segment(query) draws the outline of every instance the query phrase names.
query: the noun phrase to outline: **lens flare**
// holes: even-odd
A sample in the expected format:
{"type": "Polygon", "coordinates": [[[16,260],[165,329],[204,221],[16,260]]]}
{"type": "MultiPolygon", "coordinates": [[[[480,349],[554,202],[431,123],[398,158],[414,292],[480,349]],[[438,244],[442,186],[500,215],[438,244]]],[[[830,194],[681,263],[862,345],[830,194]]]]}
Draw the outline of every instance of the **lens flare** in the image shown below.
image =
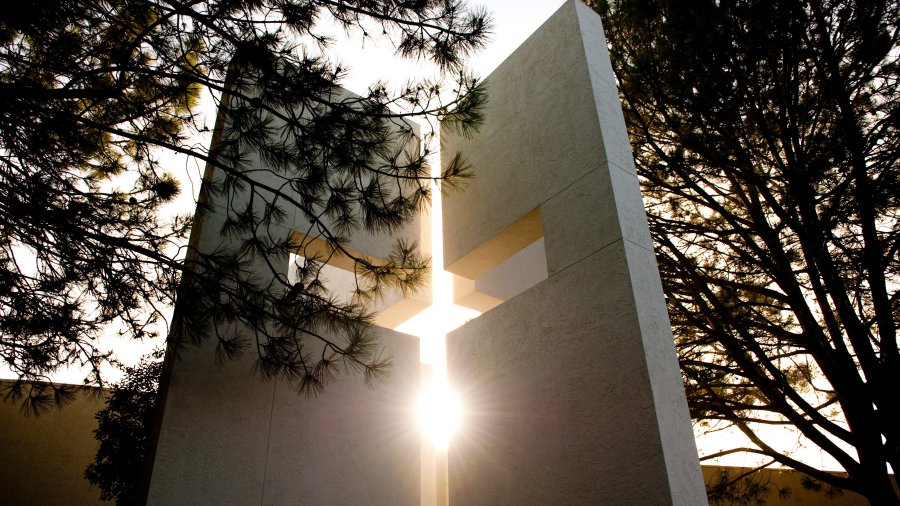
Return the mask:
{"type": "Polygon", "coordinates": [[[436,448],[446,449],[454,433],[457,429],[460,421],[461,411],[459,400],[446,383],[431,383],[423,388],[419,401],[419,422],[424,435],[433,443],[436,448]]]}

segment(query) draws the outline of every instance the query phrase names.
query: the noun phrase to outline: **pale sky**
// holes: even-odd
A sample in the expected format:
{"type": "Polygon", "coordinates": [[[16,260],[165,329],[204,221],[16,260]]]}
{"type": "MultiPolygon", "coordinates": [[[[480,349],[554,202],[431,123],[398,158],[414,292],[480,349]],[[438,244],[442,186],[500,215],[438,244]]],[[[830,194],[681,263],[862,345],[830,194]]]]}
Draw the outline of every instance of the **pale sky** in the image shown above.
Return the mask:
{"type": "MultiPolygon", "coordinates": [[[[485,77],[508,56],[551,15],[563,4],[565,0],[488,0],[479,2],[469,2],[474,6],[482,6],[492,12],[493,31],[486,47],[471,59],[470,66],[480,77],[485,77]]],[[[364,45],[360,37],[338,43],[337,53],[342,55],[341,62],[349,66],[350,74],[344,83],[345,87],[357,92],[363,91],[368,83],[377,78],[388,78],[393,74],[415,73],[420,70],[412,62],[398,63],[389,44],[375,40],[367,40],[364,45]]]]}

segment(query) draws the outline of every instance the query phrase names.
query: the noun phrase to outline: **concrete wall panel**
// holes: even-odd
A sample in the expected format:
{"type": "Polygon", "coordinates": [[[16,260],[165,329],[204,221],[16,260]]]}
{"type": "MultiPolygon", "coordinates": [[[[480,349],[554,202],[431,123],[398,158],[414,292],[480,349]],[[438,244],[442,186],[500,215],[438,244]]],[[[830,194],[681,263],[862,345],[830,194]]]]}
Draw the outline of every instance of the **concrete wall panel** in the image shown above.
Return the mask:
{"type": "MultiPolygon", "coordinates": [[[[305,398],[281,380],[265,381],[251,375],[256,355],[251,346],[245,357],[216,364],[212,342],[198,349],[181,349],[181,359],[173,362],[166,380],[163,415],[148,496],[150,505],[213,504],[218,505],[345,504],[418,505],[421,461],[420,438],[411,409],[417,395],[420,377],[418,339],[377,327],[383,354],[393,357],[394,366],[388,380],[369,389],[358,372],[349,371],[327,386],[321,398],[305,398]]],[[[203,214],[190,239],[199,251],[209,253],[238,240],[222,232],[226,207],[220,193],[207,194],[210,211],[203,214]]],[[[351,237],[347,247],[370,257],[386,258],[398,237],[417,243],[423,238],[418,218],[394,235],[358,233],[351,237]]],[[[271,234],[309,234],[309,221],[296,211],[270,227],[271,234]]],[[[398,312],[414,313],[426,305],[422,300],[388,296],[387,301],[397,303],[392,307],[381,306],[389,318],[401,318],[398,312]]],[[[272,259],[276,273],[260,260],[252,267],[261,279],[289,275],[289,257],[272,259]]],[[[248,158],[256,161],[250,176],[276,188],[285,184],[250,152],[248,158]]],[[[248,192],[238,193],[233,202],[248,201],[248,192]]],[[[348,273],[331,271],[336,283],[348,273]]],[[[253,202],[261,209],[265,203],[258,197],[253,202]]],[[[215,169],[208,177],[215,180],[215,169]]]]}
{"type": "Polygon", "coordinates": [[[215,364],[211,349],[189,350],[174,367],[154,467],[148,505],[208,504],[227,505],[261,504],[270,505],[370,504],[377,505],[418,505],[419,490],[420,440],[413,409],[420,379],[418,338],[379,328],[384,351],[395,358],[388,381],[367,388],[360,373],[343,374],[317,398],[307,398],[282,381],[266,381],[250,376],[250,359],[215,364]]]}
{"type": "Polygon", "coordinates": [[[175,365],[165,402],[165,416],[159,438],[148,501],[152,505],[179,505],[189,499],[196,504],[245,504],[258,503],[262,495],[262,480],[265,475],[268,427],[272,406],[272,384],[250,376],[251,358],[230,362],[223,366],[215,363],[212,348],[185,350],[180,361],[175,365]]]}
{"type": "Polygon", "coordinates": [[[53,408],[37,416],[26,416],[20,411],[21,401],[5,397],[12,385],[6,380],[0,380],[0,419],[0,489],[2,493],[0,504],[56,506],[111,504],[100,500],[100,490],[89,483],[84,476],[85,469],[94,460],[99,443],[92,432],[97,429],[96,412],[104,407],[107,391],[91,387],[75,392],[74,400],[62,408],[53,408]]]}
{"type": "Polygon", "coordinates": [[[445,149],[464,148],[480,171],[469,192],[444,201],[446,263],[459,262],[490,238],[491,230],[505,228],[517,209],[540,209],[549,278],[464,325],[448,336],[448,372],[451,383],[460,390],[468,416],[449,454],[450,502],[457,504],[586,504],[697,505],[706,500],[658,271],[599,17],[575,0],[566,4],[487,80],[492,99],[486,114],[505,121],[508,132],[526,132],[522,137],[497,133],[491,124],[483,135],[467,141],[445,135],[445,149]],[[520,99],[530,95],[538,106],[520,99]],[[534,123],[549,127],[537,132],[534,123]]]}
{"type": "Polygon", "coordinates": [[[670,504],[659,422],[651,390],[649,368],[638,326],[638,315],[629,287],[627,260],[621,248],[609,248],[590,257],[472,321],[448,336],[448,368],[453,386],[460,392],[466,414],[460,432],[450,451],[451,502],[458,504],[670,504]]]}
{"type": "Polygon", "coordinates": [[[342,377],[317,398],[302,397],[282,382],[276,387],[271,422],[269,461],[274,464],[267,470],[263,505],[307,504],[312,505],[340,504],[419,505],[421,439],[415,411],[420,378],[418,338],[390,331],[382,331],[381,341],[393,358],[391,379],[386,383],[367,388],[358,374],[342,377]]]}
{"type": "Polygon", "coordinates": [[[444,135],[443,154],[462,151],[474,167],[476,176],[465,192],[453,192],[444,199],[444,236],[445,264],[453,272],[453,264],[521,217],[538,207],[550,196],[562,190],[605,160],[589,76],[579,32],[578,19],[572,15],[573,5],[568,2],[487,78],[489,98],[485,124],[473,140],[444,135]]]}

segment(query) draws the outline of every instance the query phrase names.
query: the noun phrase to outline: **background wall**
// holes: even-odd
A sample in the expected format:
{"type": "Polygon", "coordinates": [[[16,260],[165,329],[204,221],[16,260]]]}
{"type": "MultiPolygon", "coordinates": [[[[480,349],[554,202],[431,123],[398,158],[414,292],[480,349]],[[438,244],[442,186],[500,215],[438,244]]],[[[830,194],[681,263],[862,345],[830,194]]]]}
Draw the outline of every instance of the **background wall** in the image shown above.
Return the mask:
{"type": "MultiPolygon", "coordinates": [[[[808,505],[831,506],[869,506],[868,501],[862,496],[852,492],[843,490],[830,490],[826,485],[810,482],[807,476],[790,469],[766,469],[755,471],[749,468],[735,467],[703,466],[703,473],[706,484],[718,483],[723,473],[733,479],[748,473],[753,481],[765,488],[765,493],[762,497],[766,506],[801,506],[808,505]]],[[[736,504],[730,500],[724,499],[719,502],[711,502],[712,506],[736,504]]],[[[745,504],[755,504],[755,500],[748,500],[745,504]]]]}
{"type": "MultiPolygon", "coordinates": [[[[20,403],[10,399],[0,399],[0,504],[58,506],[111,504],[100,501],[100,491],[84,478],[84,470],[94,459],[99,444],[92,435],[98,424],[93,416],[104,406],[105,392],[99,389],[86,389],[77,391],[73,402],[60,409],[53,409],[38,416],[25,416],[19,411],[20,403]]],[[[0,394],[5,394],[9,382],[0,380],[0,394]]]]}

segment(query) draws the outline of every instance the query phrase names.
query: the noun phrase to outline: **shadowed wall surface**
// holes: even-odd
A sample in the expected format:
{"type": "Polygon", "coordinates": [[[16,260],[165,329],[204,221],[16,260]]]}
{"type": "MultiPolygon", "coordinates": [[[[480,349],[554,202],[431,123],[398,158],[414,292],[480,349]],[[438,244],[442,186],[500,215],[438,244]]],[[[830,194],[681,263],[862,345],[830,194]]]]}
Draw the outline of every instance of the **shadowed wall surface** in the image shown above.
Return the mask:
{"type": "MultiPolygon", "coordinates": [[[[735,467],[703,466],[703,473],[706,484],[714,484],[719,482],[724,472],[731,480],[750,472],[750,478],[765,489],[764,495],[760,496],[766,506],[800,506],[809,505],[832,506],[868,506],[869,502],[862,496],[846,490],[830,490],[823,484],[809,481],[807,476],[790,469],[772,469],[754,470],[749,468],[735,467]]],[[[727,505],[732,503],[726,499],[717,504],[727,505]]],[[[718,503],[712,502],[713,506],[718,503]]]]}
{"type": "MultiPolygon", "coordinates": [[[[78,390],[73,402],[60,409],[53,409],[38,416],[25,416],[19,411],[20,403],[9,399],[0,400],[0,480],[0,504],[17,505],[69,506],[74,505],[111,504],[100,500],[100,491],[84,478],[84,470],[94,459],[98,444],[92,432],[98,427],[94,415],[104,406],[105,392],[98,389],[78,390]]],[[[0,380],[0,392],[5,392],[6,382],[0,380]]]]}
{"type": "Polygon", "coordinates": [[[148,500],[152,505],[209,504],[310,504],[357,504],[418,505],[419,492],[420,446],[414,411],[419,378],[419,359],[416,338],[383,329],[380,339],[387,353],[394,356],[392,373],[387,382],[368,389],[359,374],[346,374],[330,385],[318,398],[307,398],[280,381],[266,382],[250,376],[247,361],[215,365],[211,350],[196,350],[186,354],[173,371],[148,500]]]}
{"type": "MultiPolygon", "coordinates": [[[[392,357],[392,366],[386,382],[367,387],[360,372],[344,371],[316,398],[307,397],[280,380],[265,381],[251,374],[256,356],[252,348],[240,358],[217,365],[212,342],[197,348],[184,347],[178,360],[167,357],[169,367],[161,383],[163,411],[147,499],[149,505],[213,504],[220,505],[344,504],[411,505],[419,503],[421,454],[420,435],[414,410],[420,382],[419,339],[379,327],[375,328],[384,356],[392,357]]],[[[237,244],[240,239],[221,233],[228,211],[251,203],[249,191],[232,196],[201,192],[208,210],[201,213],[192,232],[191,243],[200,251],[208,253],[237,244]]],[[[398,237],[413,243],[421,238],[420,221],[418,217],[392,237],[356,231],[345,247],[373,258],[386,258],[398,237]]],[[[310,222],[298,209],[288,207],[284,216],[268,225],[265,232],[275,237],[290,236],[308,251],[317,247],[319,238],[303,236],[310,222]]],[[[419,311],[428,302],[389,293],[377,309],[392,319],[406,319],[400,313],[419,311]]],[[[251,267],[260,280],[280,276],[290,280],[290,258],[268,258],[274,268],[256,258],[251,267]]],[[[254,152],[247,155],[254,180],[277,188],[285,182],[254,152]]],[[[263,192],[251,201],[261,213],[269,196],[263,192]]],[[[208,168],[204,184],[217,179],[217,169],[208,168]]],[[[308,351],[315,357],[322,345],[313,341],[308,351]]],[[[340,342],[339,336],[321,329],[324,338],[340,342]]],[[[336,269],[353,269],[352,264],[328,263],[336,269]]],[[[244,327],[235,329],[253,339],[244,327]]]]}

